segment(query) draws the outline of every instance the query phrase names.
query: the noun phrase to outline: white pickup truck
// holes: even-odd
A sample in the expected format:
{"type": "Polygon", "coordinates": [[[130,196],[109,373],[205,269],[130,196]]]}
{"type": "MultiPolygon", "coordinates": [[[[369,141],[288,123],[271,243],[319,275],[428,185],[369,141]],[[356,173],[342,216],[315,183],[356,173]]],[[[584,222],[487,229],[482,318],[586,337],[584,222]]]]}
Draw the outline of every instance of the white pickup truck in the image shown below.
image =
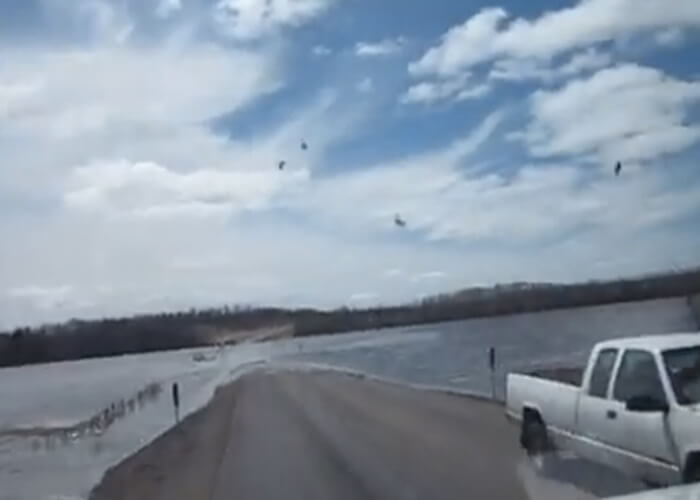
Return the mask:
{"type": "Polygon", "coordinates": [[[508,374],[506,403],[508,416],[521,422],[521,445],[540,461],[555,449],[567,449],[586,459],[611,466],[627,474],[654,484],[671,484],[700,481],[700,333],[629,338],[602,342],[594,347],[585,370],[558,370],[540,371],[529,375],[508,374]]]}

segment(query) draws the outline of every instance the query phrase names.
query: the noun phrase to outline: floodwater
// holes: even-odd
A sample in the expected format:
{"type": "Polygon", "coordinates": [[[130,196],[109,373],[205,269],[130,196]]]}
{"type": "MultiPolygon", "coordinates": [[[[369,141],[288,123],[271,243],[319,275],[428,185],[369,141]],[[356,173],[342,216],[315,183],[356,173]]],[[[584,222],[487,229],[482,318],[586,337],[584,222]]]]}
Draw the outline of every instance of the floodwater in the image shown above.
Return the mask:
{"type": "Polygon", "coordinates": [[[176,418],[171,398],[171,385],[176,381],[179,386],[182,418],[206,404],[217,387],[235,376],[237,368],[265,359],[264,350],[253,344],[217,353],[213,350],[190,350],[14,368],[0,371],[0,472],[0,500],[86,498],[92,486],[98,482],[105,470],[136,451],[172,426],[176,418]],[[203,351],[209,360],[198,363],[193,360],[194,354],[203,351]]]}
{"type": "Polygon", "coordinates": [[[174,381],[180,385],[181,418],[206,404],[217,386],[226,382],[255,363],[271,361],[324,364],[360,371],[407,383],[447,387],[487,394],[491,389],[487,352],[493,346],[497,354],[496,395],[503,397],[503,380],[507,371],[528,369],[542,365],[583,364],[592,344],[606,338],[669,332],[698,330],[685,299],[664,300],[528,314],[397,329],[243,345],[217,352],[212,349],[189,350],[5,369],[0,370],[0,500],[85,498],[104,471],[170,428],[176,422],[169,389],[174,381]]]}
{"type": "Polygon", "coordinates": [[[415,341],[410,343],[378,345],[349,345],[344,349],[329,350],[299,355],[296,359],[347,368],[405,382],[422,385],[447,387],[491,395],[492,387],[488,353],[490,346],[496,349],[496,375],[495,380],[496,398],[504,398],[505,378],[508,372],[530,370],[538,367],[569,366],[584,366],[593,343],[612,338],[665,333],[698,331],[698,326],[685,299],[666,299],[660,300],[506,316],[413,327],[401,331],[415,336],[415,341]]]}

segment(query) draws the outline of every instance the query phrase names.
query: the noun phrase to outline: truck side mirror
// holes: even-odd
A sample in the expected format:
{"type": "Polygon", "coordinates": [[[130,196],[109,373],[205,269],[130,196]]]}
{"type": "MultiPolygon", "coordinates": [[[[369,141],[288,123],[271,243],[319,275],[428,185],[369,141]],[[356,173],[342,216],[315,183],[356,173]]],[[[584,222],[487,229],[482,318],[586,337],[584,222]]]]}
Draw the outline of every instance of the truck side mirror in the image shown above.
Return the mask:
{"type": "Polygon", "coordinates": [[[626,402],[626,410],[634,412],[638,412],[651,413],[655,412],[668,413],[669,409],[667,402],[648,395],[639,395],[629,398],[626,402]]]}

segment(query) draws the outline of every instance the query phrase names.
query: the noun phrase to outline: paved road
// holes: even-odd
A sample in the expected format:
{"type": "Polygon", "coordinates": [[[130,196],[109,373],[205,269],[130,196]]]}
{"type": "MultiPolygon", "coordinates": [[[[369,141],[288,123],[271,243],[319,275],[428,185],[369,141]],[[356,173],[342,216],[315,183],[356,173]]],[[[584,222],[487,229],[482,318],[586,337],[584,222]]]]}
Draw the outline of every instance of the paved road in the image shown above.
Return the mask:
{"type": "Polygon", "coordinates": [[[237,499],[334,500],[357,499],[397,500],[428,499],[502,499],[591,498],[580,492],[574,498],[571,487],[540,480],[525,468],[518,444],[517,429],[506,421],[501,407],[461,397],[420,391],[340,375],[291,373],[269,374],[259,373],[245,377],[219,392],[210,405],[110,471],[93,493],[92,498],[103,500],[122,499],[237,499]]]}

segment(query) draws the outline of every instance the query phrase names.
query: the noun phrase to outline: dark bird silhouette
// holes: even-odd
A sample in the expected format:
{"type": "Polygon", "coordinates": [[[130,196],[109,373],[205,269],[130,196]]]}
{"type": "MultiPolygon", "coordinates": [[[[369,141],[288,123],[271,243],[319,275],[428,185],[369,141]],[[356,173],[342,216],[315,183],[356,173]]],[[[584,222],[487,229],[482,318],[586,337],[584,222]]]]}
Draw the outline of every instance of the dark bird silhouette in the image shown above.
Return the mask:
{"type": "Polygon", "coordinates": [[[280,161],[278,164],[278,168],[279,170],[283,170],[286,165],[286,161],[280,161]]]}
{"type": "Polygon", "coordinates": [[[402,228],[406,226],[406,224],[405,220],[401,218],[401,216],[397,214],[398,215],[395,215],[394,221],[395,225],[402,228]]]}
{"type": "Polygon", "coordinates": [[[616,176],[619,176],[621,172],[622,168],[621,162],[618,161],[615,167],[615,169],[614,171],[616,176]]]}
{"type": "Polygon", "coordinates": [[[308,150],[308,143],[307,145],[306,141],[302,141],[301,144],[301,149],[305,151],[308,150]]]}

